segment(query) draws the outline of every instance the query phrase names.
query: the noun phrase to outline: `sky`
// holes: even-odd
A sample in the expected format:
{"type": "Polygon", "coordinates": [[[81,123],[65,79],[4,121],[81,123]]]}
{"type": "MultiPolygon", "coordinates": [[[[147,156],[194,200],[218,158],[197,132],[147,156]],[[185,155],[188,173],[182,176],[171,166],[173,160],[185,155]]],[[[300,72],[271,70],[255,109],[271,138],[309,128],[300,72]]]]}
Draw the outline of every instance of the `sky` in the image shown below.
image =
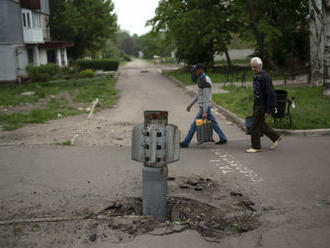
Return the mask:
{"type": "Polygon", "coordinates": [[[154,12],[158,5],[158,0],[113,0],[115,7],[115,12],[117,15],[119,27],[123,30],[129,31],[131,35],[135,34],[142,35],[146,33],[151,30],[151,27],[145,27],[146,21],[154,17],[154,12]]]}

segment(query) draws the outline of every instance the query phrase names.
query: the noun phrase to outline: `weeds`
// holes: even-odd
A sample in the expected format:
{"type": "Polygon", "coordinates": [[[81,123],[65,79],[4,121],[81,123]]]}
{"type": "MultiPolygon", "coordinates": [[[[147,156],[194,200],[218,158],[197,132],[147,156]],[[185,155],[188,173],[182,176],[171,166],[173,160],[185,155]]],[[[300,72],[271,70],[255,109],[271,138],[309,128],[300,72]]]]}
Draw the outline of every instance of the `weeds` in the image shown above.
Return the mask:
{"type": "Polygon", "coordinates": [[[56,143],[56,145],[69,146],[73,146],[72,142],[69,140],[66,141],[58,143],[56,143]]]}
{"type": "Polygon", "coordinates": [[[89,106],[92,101],[96,98],[100,98],[100,104],[99,109],[109,108],[115,104],[115,96],[117,93],[115,86],[116,80],[112,77],[108,76],[91,79],[85,79],[38,83],[34,83],[19,85],[12,85],[1,88],[0,100],[1,104],[0,109],[0,123],[4,130],[13,130],[22,127],[28,123],[44,123],[49,120],[58,118],[58,116],[64,117],[84,113],[84,108],[89,106]],[[22,92],[32,91],[36,94],[32,96],[21,96],[22,92]],[[23,111],[18,111],[19,107],[28,105],[32,105],[23,111]]]}

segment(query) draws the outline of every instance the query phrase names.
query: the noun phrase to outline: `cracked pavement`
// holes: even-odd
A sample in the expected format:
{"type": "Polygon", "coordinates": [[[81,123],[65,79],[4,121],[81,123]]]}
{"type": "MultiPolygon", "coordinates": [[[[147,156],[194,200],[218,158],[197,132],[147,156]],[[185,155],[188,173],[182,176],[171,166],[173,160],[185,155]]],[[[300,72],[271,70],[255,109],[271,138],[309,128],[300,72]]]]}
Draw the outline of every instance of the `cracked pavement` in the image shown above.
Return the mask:
{"type": "MultiPolygon", "coordinates": [[[[164,235],[153,235],[146,233],[135,236],[109,228],[108,222],[92,219],[26,224],[0,224],[0,247],[144,247],[205,247],[248,248],[261,247],[292,248],[329,247],[330,239],[330,160],[328,154],[330,143],[330,136],[310,137],[286,136],[275,151],[269,150],[270,141],[263,137],[264,152],[256,154],[247,154],[243,151],[250,146],[249,137],[216,112],[216,117],[229,140],[228,145],[218,146],[213,144],[197,145],[195,139],[189,149],[181,149],[181,160],[169,165],[169,176],[178,178],[199,176],[211,179],[221,185],[218,190],[207,193],[180,189],[170,182],[168,189],[169,195],[191,198],[217,206],[232,205],[234,201],[229,192],[239,192],[255,203],[255,207],[260,217],[261,224],[256,230],[238,235],[223,236],[220,240],[206,240],[195,230],[185,230],[164,235]]],[[[142,170],[139,164],[130,160],[131,131],[133,126],[143,121],[143,111],[153,109],[169,111],[169,122],[177,125],[184,136],[196,112],[196,107],[189,113],[185,111],[186,105],[191,101],[191,97],[185,94],[183,90],[159,74],[160,66],[151,65],[139,60],[135,60],[123,67],[117,85],[120,97],[115,107],[95,113],[91,119],[87,120],[87,114],[51,121],[46,124],[29,125],[15,131],[1,132],[0,161],[0,221],[15,221],[42,218],[78,218],[98,212],[108,206],[112,201],[126,197],[141,197],[142,170]],[[52,145],[55,143],[70,140],[75,136],[75,145],[68,147],[52,145]]],[[[162,233],[161,229],[154,232],[162,233]]]]}

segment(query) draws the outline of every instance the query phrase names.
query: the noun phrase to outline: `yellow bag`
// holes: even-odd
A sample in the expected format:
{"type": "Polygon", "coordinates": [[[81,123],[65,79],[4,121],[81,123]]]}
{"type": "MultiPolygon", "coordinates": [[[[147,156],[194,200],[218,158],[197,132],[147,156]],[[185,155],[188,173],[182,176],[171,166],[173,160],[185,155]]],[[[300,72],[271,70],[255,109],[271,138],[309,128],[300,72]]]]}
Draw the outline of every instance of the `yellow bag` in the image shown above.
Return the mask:
{"type": "Polygon", "coordinates": [[[206,119],[196,119],[196,126],[200,126],[204,124],[206,124],[206,119]]]}

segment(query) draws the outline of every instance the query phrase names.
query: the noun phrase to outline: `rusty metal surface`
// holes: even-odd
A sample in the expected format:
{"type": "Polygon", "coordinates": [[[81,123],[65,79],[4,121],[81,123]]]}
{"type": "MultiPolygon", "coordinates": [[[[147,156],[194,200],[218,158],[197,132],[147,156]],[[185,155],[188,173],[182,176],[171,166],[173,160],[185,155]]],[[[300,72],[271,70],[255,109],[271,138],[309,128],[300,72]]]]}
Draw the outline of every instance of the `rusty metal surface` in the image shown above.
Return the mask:
{"type": "Polygon", "coordinates": [[[144,121],[146,126],[152,123],[155,123],[167,125],[168,119],[168,112],[166,111],[150,110],[152,111],[144,111],[144,121]]]}

